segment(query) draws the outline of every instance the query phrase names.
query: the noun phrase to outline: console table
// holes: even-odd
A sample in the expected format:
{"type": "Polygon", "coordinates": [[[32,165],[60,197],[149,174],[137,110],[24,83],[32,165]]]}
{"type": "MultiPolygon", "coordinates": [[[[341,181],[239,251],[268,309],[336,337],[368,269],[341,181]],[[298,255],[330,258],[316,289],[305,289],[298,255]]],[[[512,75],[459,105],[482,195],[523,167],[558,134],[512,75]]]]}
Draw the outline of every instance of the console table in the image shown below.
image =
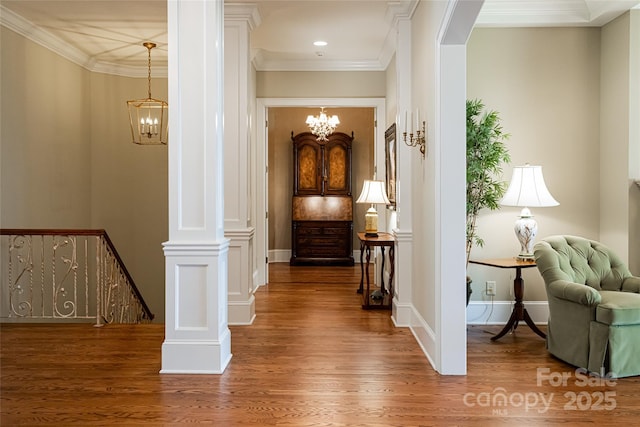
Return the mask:
{"type": "Polygon", "coordinates": [[[474,260],[469,260],[470,263],[483,265],[492,267],[512,269],[516,269],[516,275],[513,286],[515,299],[515,302],[512,313],[505,327],[496,335],[491,338],[491,340],[496,340],[502,337],[508,332],[517,328],[519,321],[525,321],[528,326],[537,334],[543,338],[546,338],[545,333],[538,328],[532,320],[523,304],[524,284],[521,274],[521,269],[526,268],[536,267],[535,261],[531,260],[522,260],[515,258],[495,258],[497,259],[474,260]]]}
{"type": "Polygon", "coordinates": [[[362,309],[390,309],[392,305],[393,295],[393,284],[395,261],[394,263],[395,249],[395,239],[392,234],[379,232],[377,237],[372,237],[366,236],[364,232],[358,232],[358,237],[360,241],[360,254],[361,276],[360,285],[356,293],[363,294],[362,309]],[[371,254],[371,248],[380,247],[382,256],[381,267],[381,271],[380,292],[379,299],[373,299],[371,295],[371,289],[369,269],[371,254]],[[389,249],[389,259],[390,263],[389,282],[387,288],[385,288],[384,278],[385,250],[387,246],[389,249]],[[366,276],[366,291],[364,288],[364,280],[366,276]],[[366,264],[363,259],[366,252],[366,264]]]}

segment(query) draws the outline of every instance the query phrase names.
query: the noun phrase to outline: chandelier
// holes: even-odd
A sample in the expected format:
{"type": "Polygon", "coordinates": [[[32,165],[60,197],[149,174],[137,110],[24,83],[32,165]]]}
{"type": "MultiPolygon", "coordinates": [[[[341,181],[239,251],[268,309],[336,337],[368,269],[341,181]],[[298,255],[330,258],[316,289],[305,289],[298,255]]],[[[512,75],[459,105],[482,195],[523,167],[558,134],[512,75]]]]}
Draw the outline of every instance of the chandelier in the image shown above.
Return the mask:
{"type": "Polygon", "coordinates": [[[144,42],[143,46],[147,48],[148,52],[148,97],[144,99],[127,101],[133,143],[141,145],[167,145],[168,106],[168,102],[151,98],[151,51],[157,44],[150,42],[144,42]]]}
{"type": "Polygon", "coordinates": [[[309,115],[306,120],[306,124],[308,125],[310,129],[312,134],[316,135],[318,141],[328,141],[327,136],[331,134],[335,129],[340,122],[337,115],[330,116],[329,118],[324,111],[324,107],[322,107],[321,111],[319,116],[315,116],[309,115]]]}

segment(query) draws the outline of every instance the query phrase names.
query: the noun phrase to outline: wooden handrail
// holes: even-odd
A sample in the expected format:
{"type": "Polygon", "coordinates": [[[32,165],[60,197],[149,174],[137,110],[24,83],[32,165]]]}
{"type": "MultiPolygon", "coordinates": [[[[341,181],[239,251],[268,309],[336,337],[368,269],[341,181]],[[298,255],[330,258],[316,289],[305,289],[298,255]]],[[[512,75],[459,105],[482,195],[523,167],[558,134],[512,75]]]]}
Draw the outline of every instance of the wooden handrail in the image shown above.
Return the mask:
{"type": "Polygon", "coordinates": [[[4,229],[0,229],[0,235],[65,235],[102,236],[106,234],[105,229],[4,229]]]}
{"type": "Polygon", "coordinates": [[[0,229],[0,235],[63,235],[70,236],[74,235],[83,236],[90,236],[103,237],[109,247],[130,284],[133,291],[136,296],[149,320],[153,320],[154,316],[147,305],[118,252],[105,229],[100,229],[0,229]]]}

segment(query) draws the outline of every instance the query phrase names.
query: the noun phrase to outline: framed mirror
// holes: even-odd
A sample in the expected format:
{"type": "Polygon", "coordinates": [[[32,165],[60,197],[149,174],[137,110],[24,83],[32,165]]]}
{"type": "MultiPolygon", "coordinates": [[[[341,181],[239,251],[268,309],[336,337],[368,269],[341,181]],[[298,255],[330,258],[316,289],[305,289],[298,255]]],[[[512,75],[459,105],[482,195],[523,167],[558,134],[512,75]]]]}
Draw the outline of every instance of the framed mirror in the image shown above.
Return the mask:
{"type": "Polygon", "coordinates": [[[385,132],[385,154],[386,186],[386,190],[388,198],[391,203],[388,207],[395,209],[396,203],[396,182],[397,160],[397,148],[396,129],[396,125],[394,122],[385,132]]]}

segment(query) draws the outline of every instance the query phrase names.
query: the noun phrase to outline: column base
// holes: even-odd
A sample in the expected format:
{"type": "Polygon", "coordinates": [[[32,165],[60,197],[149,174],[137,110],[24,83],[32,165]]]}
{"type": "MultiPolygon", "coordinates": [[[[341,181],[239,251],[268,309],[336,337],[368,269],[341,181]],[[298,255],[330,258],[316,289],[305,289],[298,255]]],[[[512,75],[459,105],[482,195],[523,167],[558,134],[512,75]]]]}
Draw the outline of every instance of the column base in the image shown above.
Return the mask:
{"type": "Polygon", "coordinates": [[[192,341],[174,340],[176,341],[165,340],[162,346],[162,367],[160,371],[161,374],[222,374],[232,358],[231,349],[231,335],[228,330],[222,336],[220,341],[192,341]]]}
{"type": "Polygon", "coordinates": [[[228,325],[251,325],[255,319],[255,299],[254,295],[251,295],[248,301],[228,301],[228,325]]]}

